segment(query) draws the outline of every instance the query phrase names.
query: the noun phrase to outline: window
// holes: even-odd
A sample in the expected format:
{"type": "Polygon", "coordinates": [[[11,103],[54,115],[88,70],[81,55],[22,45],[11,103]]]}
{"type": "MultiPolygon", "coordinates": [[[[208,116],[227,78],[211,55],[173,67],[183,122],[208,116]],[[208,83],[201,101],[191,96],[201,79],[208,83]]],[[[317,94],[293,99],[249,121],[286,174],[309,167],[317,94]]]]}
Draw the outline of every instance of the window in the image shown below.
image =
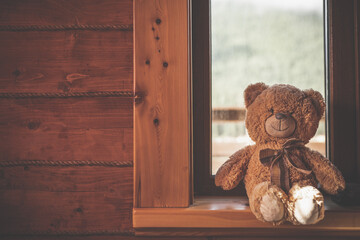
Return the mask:
{"type": "MultiPolygon", "coordinates": [[[[194,152],[195,194],[202,195],[236,195],[244,193],[242,186],[228,192],[214,187],[214,175],[223,162],[235,151],[252,142],[247,136],[244,122],[245,112],[242,93],[248,84],[256,82],[264,82],[269,85],[276,83],[285,83],[294,85],[302,89],[312,88],[321,92],[328,104],[327,114],[328,122],[322,119],[317,133],[308,146],[326,155],[326,144],[328,151],[327,155],[342,171],[346,177],[354,182],[355,170],[354,166],[358,166],[359,152],[355,146],[356,142],[355,132],[350,130],[350,125],[354,130],[360,128],[355,123],[355,99],[358,94],[354,65],[347,57],[341,60],[348,63],[350,72],[344,73],[346,66],[327,54],[328,36],[330,36],[330,54],[338,54],[337,57],[343,57],[338,49],[331,45],[340,41],[340,25],[327,25],[329,15],[334,23],[340,21],[338,11],[334,11],[333,4],[341,4],[332,0],[329,7],[333,14],[324,16],[328,8],[328,3],[322,0],[304,1],[295,0],[287,1],[216,0],[208,1],[201,1],[202,7],[198,7],[198,3],[193,2],[193,28],[194,104],[194,149],[202,149],[194,152]],[[349,151],[344,149],[352,160],[347,163],[343,163],[339,144],[348,146],[349,151]],[[339,75],[340,72],[346,75],[346,80],[339,75]],[[349,138],[339,129],[345,129],[349,138]],[[341,112],[341,116],[335,116],[335,112],[341,112]],[[345,139],[349,139],[353,143],[346,143],[345,139]],[[331,33],[337,33],[335,39],[331,33]],[[351,95],[345,97],[346,91],[351,95]],[[325,134],[329,138],[325,142],[325,134]],[[345,124],[340,127],[342,120],[345,124]],[[348,116],[345,120],[342,115],[348,116]],[[341,143],[338,139],[344,139],[341,143]]],[[[357,44],[354,33],[347,33],[346,41],[349,47],[346,54],[353,55],[357,44]]],[[[356,11],[354,15],[347,17],[347,24],[356,24],[356,11]]],[[[351,4],[346,3],[342,7],[348,4],[349,11],[351,4]]]]}
{"type": "MultiPolygon", "coordinates": [[[[269,85],[281,83],[294,85],[301,89],[312,88],[324,94],[324,69],[323,0],[291,0],[283,1],[245,0],[211,0],[211,17],[212,61],[211,65],[212,79],[212,174],[214,175],[223,162],[232,154],[245,146],[253,143],[246,133],[245,122],[245,108],[243,98],[243,92],[247,85],[258,82],[263,82],[269,85]]],[[[325,121],[321,121],[317,134],[311,139],[310,146],[325,155],[325,121]]]]}

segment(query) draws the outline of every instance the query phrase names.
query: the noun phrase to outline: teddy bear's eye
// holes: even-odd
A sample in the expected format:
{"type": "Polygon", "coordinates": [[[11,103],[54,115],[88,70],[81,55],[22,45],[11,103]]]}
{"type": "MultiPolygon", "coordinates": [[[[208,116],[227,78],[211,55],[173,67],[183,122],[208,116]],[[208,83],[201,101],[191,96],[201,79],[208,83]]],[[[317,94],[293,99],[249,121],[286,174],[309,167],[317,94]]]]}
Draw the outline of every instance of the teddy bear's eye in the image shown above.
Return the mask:
{"type": "Polygon", "coordinates": [[[274,112],[273,108],[272,107],[269,111],[273,114],[274,112]]]}

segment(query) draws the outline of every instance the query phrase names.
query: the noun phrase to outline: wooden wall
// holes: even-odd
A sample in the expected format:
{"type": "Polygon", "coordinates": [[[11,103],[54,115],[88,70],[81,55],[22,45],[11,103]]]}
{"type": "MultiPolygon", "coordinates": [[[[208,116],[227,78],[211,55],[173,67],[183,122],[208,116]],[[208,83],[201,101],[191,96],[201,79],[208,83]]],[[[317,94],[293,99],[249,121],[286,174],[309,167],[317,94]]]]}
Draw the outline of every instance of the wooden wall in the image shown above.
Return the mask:
{"type": "Polygon", "coordinates": [[[0,5],[0,235],[62,234],[108,234],[131,235],[132,193],[133,180],[132,165],[133,154],[132,131],[133,100],[131,94],[133,87],[133,47],[132,20],[133,2],[129,0],[35,0],[1,0],[0,5]]]}

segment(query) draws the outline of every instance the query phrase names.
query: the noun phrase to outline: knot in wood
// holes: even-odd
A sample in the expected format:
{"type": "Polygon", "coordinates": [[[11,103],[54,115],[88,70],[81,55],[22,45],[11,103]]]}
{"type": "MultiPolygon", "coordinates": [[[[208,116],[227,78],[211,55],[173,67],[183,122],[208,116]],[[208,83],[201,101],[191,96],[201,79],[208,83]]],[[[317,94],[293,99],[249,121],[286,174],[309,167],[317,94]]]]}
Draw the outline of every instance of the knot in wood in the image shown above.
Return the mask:
{"type": "Polygon", "coordinates": [[[28,129],[33,130],[35,130],[39,128],[41,124],[39,121],[29,121],[27,125],[28,129]]]}
{"type": "Polygon", "coordinates": [[[153,121],[154,125],[157,126],[159,125],[159,119],[155,118],[153,121]]]}
{"type": "Polygon", "coordinates": [[[16,70],[11,73],[17,77],[21,74],[21,73],[17,68],[16,70]]]}
{"type": "Polygon", "coordinates": [[[75,210],[75,211],[79,213],[82,213],[83,212],[82,207],[81,209],[80,207],[75,210]]]}

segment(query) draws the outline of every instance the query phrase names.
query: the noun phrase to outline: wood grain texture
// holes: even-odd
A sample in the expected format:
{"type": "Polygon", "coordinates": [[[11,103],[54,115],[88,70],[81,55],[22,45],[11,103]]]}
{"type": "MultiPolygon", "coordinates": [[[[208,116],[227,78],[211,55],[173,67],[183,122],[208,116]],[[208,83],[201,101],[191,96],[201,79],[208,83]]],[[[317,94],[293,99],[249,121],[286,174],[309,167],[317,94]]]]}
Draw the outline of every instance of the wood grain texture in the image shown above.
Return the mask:
{"type": "Polygon", "coordinates": [[[187,0],[177,0],[173,1],[161,0],[136,0],[134,5],[135,33],[134,55],[135,59],[135,92],[144,92],[144,100],[135,106],[135,130],[134,134],[135,142],[135,206],[140,207],[188,207],[190,200],[190,97],[189,22],[189,6],[187,0]]]}
{"type": "Polygon", "coordinates": [[[188,208],[173,208],[169,209],[159,208],[135,208],[133,216],[133,225],[136,230],[136,235],[163,236],[172,232],[178,236],[191,236],[191,234],[196,234],[200,236],[237,236],[235,235],[244,236],[248,234],[252,236],[264,236],[264,232],[270,236],[279,233],[279,235],[300,236],[315,234],[331,236],[345,234],[351,236],[360,236],[360,208],[343,208],[333,203],[328,199],[325,206],[326,210],[325,215],[325,219],[315,225],[309,225],[295,226],[289,223],[277,226],[271,224],[258,221],[249,208],[247,198],[241,197],[202,197],[195,199],[194,205],[188,208]],[[230,230],[227,234],[225,229],[230,230]]]}
{"type": "Polygon", "coordinates": [[[329,99],[329,130],[330,152],[330,158],[339,168],[347,181],[354,181],[358,180],[359,173],[356,167],[360,162],[360,156],[357,156],[357,142],[360,138],[357,134],[356,130],[359,126],[360,119],[356,119],[360,110],[355,100],[359,98],[355,95],[360,93],[356,88],[356,80],[356,62],[355,57],[356,53],[355,34],[355,29],[354,4],[357,1],[349,1],[331,0],[329,3],[329,99]]]}
{"type": "MultiPolygon", "coordinates": [[[[201,209],[187,208],[189,209],[177,208],[168,209],[160,208],[139,208],[134,210],[134,222],[133,224],[134,228],[209,228],[255,228],[273,228],[273,225],[269,223],[264,223],[257,220],[249,208],[241,209],[201,209]]],[[[354,212],[350,211],[340,212],[342,211],[327,211],[325,219],[316,225],[295,226],[290,224],[285,224],[276,227],[280,229],[285,228],[289,229],[314,230],[336,230],[343,231],[350,230],[357,231],[360,237],[360,214],[358,210],[354,212]]]]}
{"type": "Polygon", "coordinates": [[[296,228],[290,229],[272,227],[274,228],[256,228],[252,229],[244,228],[216,228],[218,229],[210,228],[171,228],[161,229],[151,228],[137,229],[135,233],[137,237],[143,236],[148,238],[161,239],[162,237],[175,236],[180,236],[184,239],[193,239],[205,237],[209,240],[220,239],[226,240],[230,238],[242,240],[262,240],[267,239],[271,240],[292,239],[297,240],[301,239],[305,240],[309,239],[313,240],[324,239],[336,240],[341,239],[347,239],[358,240],[359,236],[359,231],[346,230],[342,231],[325,229],[327,230],[308,230],[300,229],[296,230],[296,228]]]}
{"type": "Polygon", "coordinates": [[[132,100],[113,97],[106,98],[84,98],[62,99],[0,99],[0,161],[23,160],[40,160],[63,161],[89,160],[104,161],[131,161],[133,156],[132,129],[132,100]]]}
{"type": "MultiPolygon", "coordinates": [[[[138,237],[130,235],[126,236],[112,235],[102,235],[98,236],[7,236],[2,238],[2,240],[105,240],[148,240],[155,239],[159,240],[159,239],[158,237],[138,237]]],[[[159,238],[162,240],[185,240],[184,238],[180,237],[173,236],[171,237],[163,237],[159,238]]],[[[212,240],[205,237],[189,237],[185,239],[194,240],[212,240]]],[[[260,239],[258,240],[262,240],[264,239],[260,239]]],[[[253,239],[256,240],[258,239],[253,239]]]]}
{"type": "MultiPolygon", "coordinates": [[[[148,239],[141,237],[137,238],[134,236],[127,234],[123,234],[125,235],[92,235],[94,236],[89,235],[83,236],[85,235],[75,236],[46,236],[38,236],[40,235],[33,236],[29,235],[25,236],[2,236],[2,240],[127,240],[148,239]]],[[[164,238],[164,240],[170,240],[165,238],[164,238]]]]}
{"type": "MultiPolygon", "coordinates": [[[[177,237],[175,236],[171,237],[165,235],[161,238],[157,237],[151,237],[129,236],[41,236],[43,237],[38,236],[34,237],[35,236],[17,237],[4,237],[3,240],[104,240],[102,239],[111,240],[150,240],[154,239],[169,240],[222,240],[275,240],[283,239],[302,240],[336,240],[340,239],[339,236],[341,236],[341,239],[348,240],[356,240],[356,237],[352,237],[341,235],[331,237],[327,236],[326,237],[316,236],[295,237],[293,236],[290,238],[275,236],[276,231],[268,232],[264,231],[263,237],[252,237],[250,236],[240,237],[242,234],[241,230],[234,230],[230,233],[235,233],[236,231],[239,233],[239,237],[199,237],[194,236],[182,237],[177,237]]],[[[213,232],[210,228],[208,231],[213,232]]],[[[173,233],[169,235],[174,235],[173,233]]]]}
{"type": "MultiPolygon", "coordinates": [[[[42,167],[27,166],[23,167],[0,167],[0,239],[5,234],[24,234],[23,238],[28,238],[26,234],[83,234],[80,239],[87,239],[86,234],[119,234],[116,239],[128,239],[132,234],[133,168],[83,166],[79,167],[42,167]]],[[[133,100],[114,97],[84,97],[59,99],[49,98],[17,99],[0,98],[0,161],[42,160],[47,161],[101,161],[105,162],[132,161],[133,151],[133,100]]],[[[133,37],[131,32],[111,31],[75,31],[70,30],[51,32],[20,32],[0,31],[0,93],[55,93],[117,91],[133,91],[133,37]]],[[[132,25],[132,0],[61,0],[57,1],[47,0],[30,1],[26,0],[0,0],[0,26],[20,26],[39,25],[43,26],[76,25],[132,25]]]]}
{"type": "Polygon", "coordinates": [[[132,77],[132,32],[88,32],[69,31],[67,32],[0,32],[0,92],[38,92],[103,91],[132,90],[132,86],[133,82],[132,77]]]}
{"type": "Polygon", "coordinates": [[[0,234],[13,234],[45,232],[49,233],[74,232],[78,234],[96,231],[105,231],[130,232],[131,224],[132,192],[132,168],[107,168],[101,167],[57,168],[35,167],[24,168],[18,167],[14,168],[1,168],[0,189],[0,234]]]}
{"type": "MultiPolygon", "coordinates": [[[[260,237],[254,237],[250,236],[242,238],[240,239],[243,240],[277,240],[281,239],[286,240],[284,239],[299,240],[330,240],[347,239],[351,239],[355,240],[356,238],[357,237],[346,236],[346,234],[344,235],[340,235],[336,234],[331,236],[326,236],[321,232],[315,232],[304,234],[306,236],[295,236],[290,232],[289,231],[287,235],[283,233],[282,235],[278,233],[277,235],[276,230],[271,231],[273,232],[266,231],[265,230],[263,234],[260,234],[264,236],[260,237]]],[[[211,239],[214,240],[239,240],[239,238],[237,237],[215,237],[211,239]]]]}
{"type": "MultiPolygon", "coordinates": [[[[238,237],[203,237],[189,236],[185,238],[183,237],[178,237],[174,236],[170,237],[165,235],[161,238],[157,237],[152,237],[130,236],[109,236],[111,235],[105,236],[28,236],[24,237],[18,236],[12,236],[4,237],[3,240],[105,240],[103,239],[110,240],[151,240],[155,239],[168,240],[272,240],[291,239],[283,236],[280,239],[279,236],[274,236],[275,234],[269,235],[272,233],[264,231],[264,237],[254,237],[250,236],[241,237],[241,229],[236,231],[240,233],[238,237]]],[[[336,240],[340,239],[339,236],[341,236],[341,239],[348,240],[356,240],[356,237],[348,237],[343,235],[334,236],[330,237],[329,236],[323,237],[319,236],[291,237],[292,240],[336,240]]],[[[214,232],[210,229],[206,229],[207,231],[214,232]]],[[[237,230],[229,232],[233,233],[237,230]]]]}
{"type": "Polygon", "coordinates": [[[27,0],[2,0],[0,3],[0,25],[47,25],[70,24],[132,24],[132,0],[108,0],[104,1],[92,0],[58,0],[54,1],[46,0],[39,0],[35,1],[27,0]]]}

